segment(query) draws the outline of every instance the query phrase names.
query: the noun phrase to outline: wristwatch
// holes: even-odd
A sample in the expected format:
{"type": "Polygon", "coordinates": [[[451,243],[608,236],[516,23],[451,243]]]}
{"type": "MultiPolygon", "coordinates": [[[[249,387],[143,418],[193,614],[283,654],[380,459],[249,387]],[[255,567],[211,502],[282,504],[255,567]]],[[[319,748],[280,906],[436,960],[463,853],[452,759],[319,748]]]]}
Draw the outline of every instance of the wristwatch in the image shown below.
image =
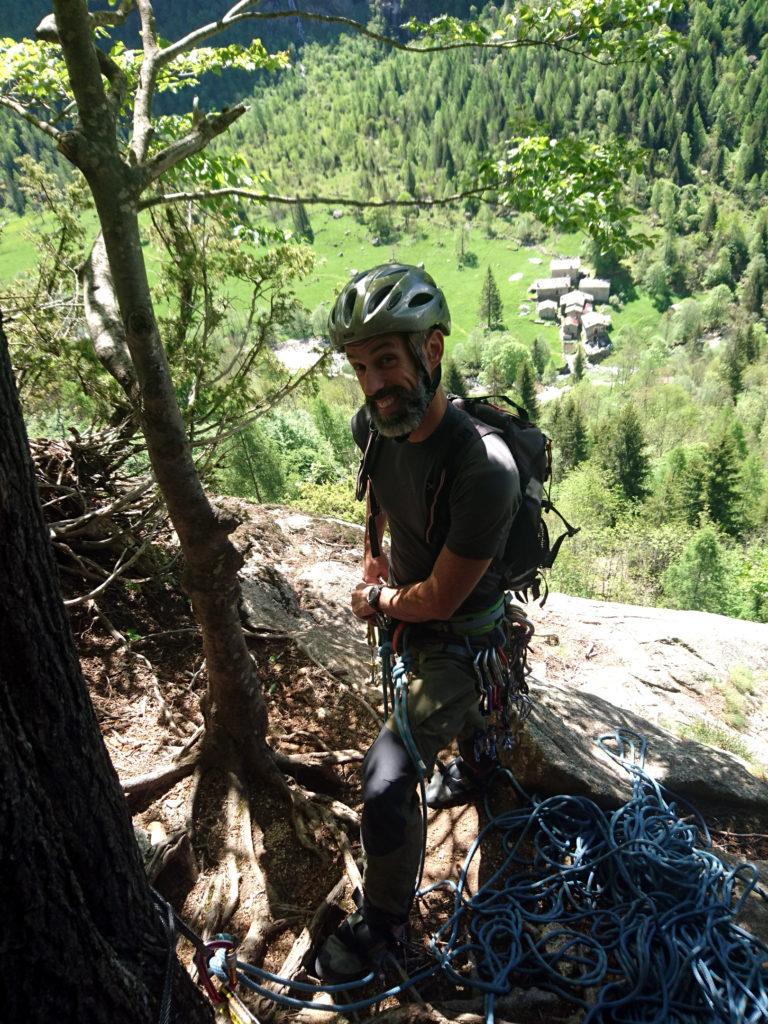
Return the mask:
{"type": "Polygon", "coordinates": [[[383,587],[378,584],[373,584],[368,590],[366,594],[366,599],[368,603],[374,610],[378,611],[381,594],[383,587]]]}

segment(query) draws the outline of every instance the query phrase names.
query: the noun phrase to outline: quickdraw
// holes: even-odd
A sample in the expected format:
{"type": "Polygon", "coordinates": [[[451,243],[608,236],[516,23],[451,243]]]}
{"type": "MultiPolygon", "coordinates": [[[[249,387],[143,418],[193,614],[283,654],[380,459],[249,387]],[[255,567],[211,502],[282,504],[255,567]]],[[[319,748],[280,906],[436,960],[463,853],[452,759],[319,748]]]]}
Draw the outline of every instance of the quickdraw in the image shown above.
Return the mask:
{"type": "Polygon", "coordinates": [[[511,750],[514,745],[514,729],[527,719],[533,709],[527,679],[530,673],[527,658],[529,644],[534,632],[534,626],[520,607],[510,602],[511,595],[507,595],[502,628],[491,634],[488,645],[477,651],[474,657],[473,666],[480,697],[479,711],[488,721],[485,728],[476,733],[474,751],[476,760],[485,755],[496,760],[499,749],[511,750]]]}

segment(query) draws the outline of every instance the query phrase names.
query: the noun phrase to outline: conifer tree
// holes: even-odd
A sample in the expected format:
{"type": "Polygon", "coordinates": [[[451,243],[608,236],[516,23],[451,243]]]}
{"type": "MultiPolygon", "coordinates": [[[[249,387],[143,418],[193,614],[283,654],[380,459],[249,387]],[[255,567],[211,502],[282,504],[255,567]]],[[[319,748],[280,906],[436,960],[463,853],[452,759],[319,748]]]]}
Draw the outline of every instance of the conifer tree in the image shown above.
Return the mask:
{"type": "Polygon", "coordinates": [[[535,422],[538,420],[539,412],[535,384],[535,374],[531,361],[526,358],[521,364],[517,374],[515,385],[521,400],[521,403],[526,410],[530,419],[535,422]]]}
{"type": "Polygon", "coordinates": [[[766,257],[761,253],[757,253],[750,261],[741,282],[741,304],[747,312],[760,316],[762,312],[768,281],[768,266],[766,262],[766,257]]]}
{"type": "Polygon", "coordinates": [[[710,196],[704,208],[700,228],[702,232],[707,238],[711,238],[712,233],[716,224],[718,216],[718,210],[716,201],[714,197],[710,196]]]}
{"type": "Polygon", "coordinates": [[[646,450],[646,442],[639,416],[633,405],[628,401],[613,421],[608,423],[599,435],[600,460],[606,470],[629,499],[641,499],[648,493],[646,484],[649,473],[649,460],[646,450]]]}
{"type": "Polygon", "coordinates": [[[744,360],[738,335],[729,339],[724,348],[722,358],[722,375],[730,390],[734,401],[742,390],[743,380],[744,360]]]}
{"type": "Polygon", "coordinates": [[[740,492],[739,485],[741,460],[735,436],[730,424],[726,425],[716,433],[707,448],[707,476],[705,484],[705,500],[711,520],[722,527],[725,532],[732,535],[737,535],[742,532],[740,517],[740,492]]]}
{"type": "Polygon", "coordinates": [[[556,459],[554,463],[554,469],[558,480],[562,480],[569,472],[585,460],[588,455],[588,440],[585,422],[578,403],[569,395],[556,403],[550,425],[550,429],[556,448],[556,459]]]}
{"type": "Polygon", "coordinates": [[[292,210],[292,215],[295,235],[311,244],[314,242],[314,234],[306,208],[303,203],[300,202],[293,205],[292,210]]]}
{"type": "Polygon", "coordinates": [[[503,329],[503,308],[500,293],[490,266],[489,265],[482,289],[479,312],[480,322],[487,331],[503,329]]]}
{"type": "Polygon", "coordinates": [[[533,343],[531,354],[532,360],[539,380],[541,380],[551,357],[550,349],[547,341],[539,336],[536,336],[533,343]]]}
{"type": "Polygon", "coordinates": [[[586,367],[585,358],[582,346],[579,344],[576,354],[573,366],[572,374],[575,382],[577,383],[583,379],[586,367]]]}
{"type": "Polygon", "coordinates": [[[465,380],[453,358],[448,358],[445,363],[444,370],[444,382],[446,390],[449,393],[464,398],[468,397],[468,391],[465,380]]]}

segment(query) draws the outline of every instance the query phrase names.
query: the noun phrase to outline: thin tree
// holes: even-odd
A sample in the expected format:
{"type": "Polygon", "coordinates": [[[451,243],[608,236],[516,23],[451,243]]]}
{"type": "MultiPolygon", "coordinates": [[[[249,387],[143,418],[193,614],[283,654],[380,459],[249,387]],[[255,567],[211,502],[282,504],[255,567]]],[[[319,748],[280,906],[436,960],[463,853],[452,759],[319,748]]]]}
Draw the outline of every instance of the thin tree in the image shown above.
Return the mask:
{"type": "Polygon", "coordinates": [[[579,344],[574,361],[572,373],[575,382],[577,383],[583,379],[586,367],[586,362],[583,347],[579,344]]]}
{"type": "Polygon", "coordinates": [[[311,244],[314,242],[314,233],[306,207],[303,202],[297,202],[292,208],[292,216],[295,235],[311,244]]]}
{"type": "Polygon", "coordinates": [[[541,380],[548,364],[551,358],[551,354],[549,345],[545,339],[537,335],[534,340],[531,352],[531,356],[536,372],[538,379],[541,380]]]}
{"type": "Polygon", "coordinates": [[[614,420],[609,422],[598,436],[600,461],[613,479],[621,488],[626,496],[631,499],[642,499],[647,493],[647,482],[650,466],[643,429],[637,412],[632,404],[628,402],[623,407],[614,420]]]}
{"type": "Polygon", "coordinates": [[[483,282],[479,310],[480,324],[488,331],[503,329],[503,310],[501,296],[490,265],[483,282]]]}
{"type": "Polygon", "coordinates": [[[464,398],[468,397],[468,390],[463,376],[458,368],[454,359],[450,357],[444,362],[444,385],[448,393],[464,398]]]}
{"type": "Polygon", "coordinates": [[[539,412],[536,394],[536,386],[535,373],[531,362],[526,358],[521,364],[516,379],[516,389],[521,399],[521,403],[526,410],[530,419],[534,422],[538,420],[539,412]]]}

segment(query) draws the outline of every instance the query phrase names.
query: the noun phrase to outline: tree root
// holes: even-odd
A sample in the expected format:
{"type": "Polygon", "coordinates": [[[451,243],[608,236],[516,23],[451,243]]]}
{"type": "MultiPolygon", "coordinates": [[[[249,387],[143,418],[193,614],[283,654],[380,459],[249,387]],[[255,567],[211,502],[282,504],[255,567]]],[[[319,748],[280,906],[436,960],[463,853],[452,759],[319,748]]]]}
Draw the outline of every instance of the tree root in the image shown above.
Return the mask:
{"type": "Polygon", "coordinates": [[[293,826],[301,845],[316,854],[318,849],[316,831],[325,826],[331,829],[337,827],[337,819],[355,829],[359,829],[360,819],[358,814],[342,802],[320,794],[311,794],[299,787],[291,788],[286,786],[291,804],[293,826]]]}
{"type": "MultiPolygon", "coordinates": [[[[295,978],[301,970],[308,953],[316,944],[324,929],[326,921],[345,891],[346,883],[342,877],[331,889],[317,908],[310,921],[300,934],[279,969],[275,972],[279,977],[291,980],[295,978]]],[[[266,986],[277,993],[287,991],[287,986],[276,982],[270,982],[266,986]]]]}
{"type": "Polygon", "coordinates": [[[170,765],[164,765],[138,776],[132,777],[121,781],[121,786],[130,806],[134,806],[138,803],[166,790],[179,781],[192,773],[198,765],[199,753],[192,753],[170,765]]]}

